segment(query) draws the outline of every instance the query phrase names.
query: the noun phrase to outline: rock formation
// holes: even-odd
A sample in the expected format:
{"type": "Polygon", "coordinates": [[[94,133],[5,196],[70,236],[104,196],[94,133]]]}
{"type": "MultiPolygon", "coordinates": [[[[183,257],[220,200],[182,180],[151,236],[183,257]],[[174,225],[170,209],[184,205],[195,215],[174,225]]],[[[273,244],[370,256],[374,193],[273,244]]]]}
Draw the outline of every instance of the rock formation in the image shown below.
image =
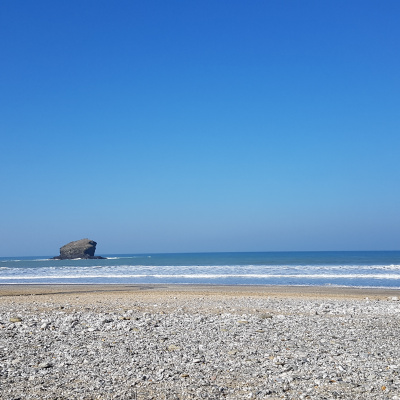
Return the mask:
{"type": "Polygon", "coordinates": [[[77,241],[73,241],[65,245],[60,248],[60,255],[53,258],[54,259],[58,259],[62,260],[69,259],[75,259],[79,258],[84,259],[104,259],[104,257],[94,255],[97,243],[95,241],[88,239],[82,239],[77,241]]]}

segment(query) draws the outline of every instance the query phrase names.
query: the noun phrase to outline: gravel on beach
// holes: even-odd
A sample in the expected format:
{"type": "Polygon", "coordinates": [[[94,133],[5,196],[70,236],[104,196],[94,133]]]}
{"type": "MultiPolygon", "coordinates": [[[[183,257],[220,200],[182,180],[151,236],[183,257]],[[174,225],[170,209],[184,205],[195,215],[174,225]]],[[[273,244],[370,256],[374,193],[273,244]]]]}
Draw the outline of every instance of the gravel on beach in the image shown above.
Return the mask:
{"type": "Polygon", "coordinates": [[[281,295],[260,290],[254,293],[247,291],[241,292],[187,290],[104,292],[87,291],[34,295],[0,295],[0,398],[5,400],[30,399],[260,399],[383,399],[400,400],[400,302],[398,296],[362,297],[281,295]]]}

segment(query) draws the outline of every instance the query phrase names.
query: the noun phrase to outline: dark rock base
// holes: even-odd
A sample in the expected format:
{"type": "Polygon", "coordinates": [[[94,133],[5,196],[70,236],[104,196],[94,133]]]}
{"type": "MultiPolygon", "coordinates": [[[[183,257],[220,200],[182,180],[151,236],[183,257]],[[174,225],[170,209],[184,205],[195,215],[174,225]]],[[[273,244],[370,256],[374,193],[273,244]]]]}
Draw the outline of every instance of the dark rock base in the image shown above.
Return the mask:
{"type": "Polygon", "coordinates": [[[98,256],[91,256],[83,257],[73,258],[67,257],[57,256],[50,259],[60,260],[77,259],[107,259],[106,257],[98,256]]]}

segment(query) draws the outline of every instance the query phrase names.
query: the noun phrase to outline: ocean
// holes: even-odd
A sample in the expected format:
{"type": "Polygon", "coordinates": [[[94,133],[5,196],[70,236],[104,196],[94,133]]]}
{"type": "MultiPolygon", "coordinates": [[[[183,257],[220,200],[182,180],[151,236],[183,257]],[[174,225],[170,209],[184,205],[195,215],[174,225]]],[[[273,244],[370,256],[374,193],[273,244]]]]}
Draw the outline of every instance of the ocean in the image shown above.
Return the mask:
{"type": "Polygon", "coordinates": [[[284,252],[210,253],[148,254],[116,255],[103,255],[108,259],[100,260],[52,260],[47,257],[32,257],[0,258],[0,284],[200,284],[223,285],[289,285],[400,288],[400,251],[348,251],[344,252],[284,252]]]}

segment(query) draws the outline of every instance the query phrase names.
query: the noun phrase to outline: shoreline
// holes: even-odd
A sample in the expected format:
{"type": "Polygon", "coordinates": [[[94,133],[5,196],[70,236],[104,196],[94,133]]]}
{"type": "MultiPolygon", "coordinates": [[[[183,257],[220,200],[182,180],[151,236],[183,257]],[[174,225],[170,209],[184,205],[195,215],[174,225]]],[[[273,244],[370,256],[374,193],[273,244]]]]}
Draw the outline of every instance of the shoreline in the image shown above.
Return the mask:
{"type": "Polygon", "coordinates": [[[139,294],[144,295],[148,294],[155,295],[176,295],[181,294],[193,296],[215,295],[240,296],[296,298],[362,299],[367,297],[374,300],[385,299],[389,297],[400,297],[400,289],[386,288],[369,288],[332,286],[328,287],[322,286],[295,286],[261,285],[207,285],[191,284],[185,285],[173,284],[63,284],[0,284],[0,299],[5,297],[14,296],[58,295],[75,294],[73,293],[85,294],[91,294],[130,295],[139,294]]]}

